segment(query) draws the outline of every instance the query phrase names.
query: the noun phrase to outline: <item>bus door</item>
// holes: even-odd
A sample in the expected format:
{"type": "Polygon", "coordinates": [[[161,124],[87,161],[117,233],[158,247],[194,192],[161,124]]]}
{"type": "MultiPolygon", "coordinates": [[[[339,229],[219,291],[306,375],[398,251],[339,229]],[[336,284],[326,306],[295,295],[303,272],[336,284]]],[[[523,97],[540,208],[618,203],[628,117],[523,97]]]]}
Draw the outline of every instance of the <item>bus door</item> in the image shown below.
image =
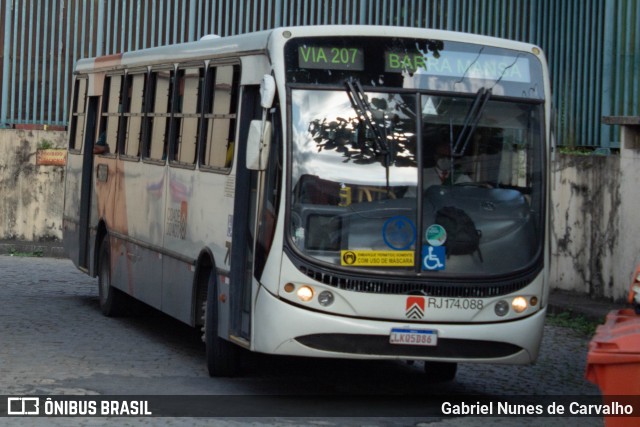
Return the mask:
{"type": "Polygon", "coordinates": [[[262,145],[263,139],[255,135],[267,135],[266,140],[279,139],[273,137],[272,129],[277,129],[271,123],[280,120],[277,113],[270,117],[271,106],[275,92],[275,83],[272,82],[272,89],[270,93],[262,87],[259,92],[256,86],[246,87],[242,98],[240,129],[240,142],[237,155],[236,197],[234,208],[234,238],[232,248],[231,285],[232,311],[231,320],[232,334],[250,342],[253,291],[257,287],[263,271],[273,237],[279,196],[279,181],[281,174],[278,142],[273,142],[262,145]],[[263,148],[258,151],[260,144],[263,148]]]}
{"type": "Polygon", "coordinates": [[[230,335],[240,338],[248,344],[251,337],[251,301],[253,278],[254,239],[255,235],[254,227],[256,219],[257,187],[259,172],[247,169],[245,161],[246,155],[246,144],[251,120],[260,116],[259,91],[258,86],[245,86],[242,91],[239,129],[237,154],[236,181],[233,222],[233,236],[231,252],[230,287],[230,303],[231,307],[230,324],[230,335]]]}
{"type": "Polygon", "coordinates": [[[100,97],[98,96],[88,96],[86,106],[86,122],[83,145],[82,158],[82,167],[80,187],[80,192],[78,240],[78,267],[89,269],[89,233],[90,225],[93,167],[93,151],[100,97]]]}
{"type": "Polygon", "coordinates": [[[91,204],[93,177],[93,147],[96,131],[96,126],[100,101],[100,96],[86,96],[88,78],[76,79],[75,98],[72,113],[69,140],[69,152],[65,177],[64,229],[63,238],[66,253],[77,267],[85,270],[89,270],[89,255],[90,251],[89,240],[90,235],[89,231],[91,214],[91,204]]]}

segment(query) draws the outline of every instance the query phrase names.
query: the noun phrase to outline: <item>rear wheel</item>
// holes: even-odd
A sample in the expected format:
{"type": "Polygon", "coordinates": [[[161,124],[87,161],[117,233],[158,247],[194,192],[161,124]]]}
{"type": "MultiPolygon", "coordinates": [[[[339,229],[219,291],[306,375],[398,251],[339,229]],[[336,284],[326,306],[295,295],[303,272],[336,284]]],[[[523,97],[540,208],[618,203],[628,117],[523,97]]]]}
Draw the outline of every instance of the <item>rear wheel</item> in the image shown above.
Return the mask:
{"type": "Polygon", "coordinates": [[[448,382],[454,380],[457,372],[457,363],[445,362],[425,362],[424,370],[430,382],[448,382]]]}
{"type": "Polygon", "coordinates": [[[126,295],[121,291],[112,286],[111,275],[110,252],[109,239],[106,235],[102,241],[99,251],[98,279],[99,291],[99,297],[100,309],[105,316],[112,317],[122,315],[126,306],[126,295]]]}
{"type": "Polygon", "coordinates": [[[229,377],[237,375],[239,364],[238,360],[239,354],[238,347],[232,343],[218,336],[218,295],[215,277],[213,272],[209,272],[207,291],[207,298],[204,304],[204,318],[203,337],[206,347],[206,355],[208,371],[211,377],[229,377]]]}

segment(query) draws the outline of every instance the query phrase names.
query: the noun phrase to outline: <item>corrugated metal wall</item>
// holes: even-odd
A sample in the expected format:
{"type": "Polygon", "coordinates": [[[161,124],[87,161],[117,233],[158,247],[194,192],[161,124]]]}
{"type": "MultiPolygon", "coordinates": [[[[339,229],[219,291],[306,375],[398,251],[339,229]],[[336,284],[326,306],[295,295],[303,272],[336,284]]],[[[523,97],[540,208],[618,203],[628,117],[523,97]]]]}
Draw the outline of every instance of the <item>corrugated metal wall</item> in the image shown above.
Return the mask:
{"type": "Polygon", "coordinates": [[[351,24],[396,25],[456,30],[533,42],[542,46],[549,58],[557,117],[558,143],[569,146],[618,146],[618,129],[600,124],[601,115],[640,115],[640,89],[637,77],[640,67],[640,0],[290,0],[0,0],[0,22],[5,23],[0,35],[0,46],[2,50],[0,127],[23,125],[65,125],[67,121],[71,72],[77,58],[116,53],[165,44],[196,40],[205,34],[213,33],[225,36],[286,25],[351,24]]]}

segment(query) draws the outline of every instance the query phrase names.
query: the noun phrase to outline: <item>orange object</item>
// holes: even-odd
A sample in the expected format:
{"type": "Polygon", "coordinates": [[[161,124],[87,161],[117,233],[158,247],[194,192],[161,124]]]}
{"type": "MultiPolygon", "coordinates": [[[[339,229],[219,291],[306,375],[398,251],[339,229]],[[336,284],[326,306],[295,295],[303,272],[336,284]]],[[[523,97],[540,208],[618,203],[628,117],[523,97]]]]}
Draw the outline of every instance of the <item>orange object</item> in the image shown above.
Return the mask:
{"type": "Polygon", "coordinates": [[[633,275],[628,295],[628,303],[633,305],[635,310],[636,314],[640,314],[640,265],[638,265],[633,275]]]}
{"type": "MultiPolygon", "coordinates": [[[[640,318],[630,309],[614,310],[607,315],[604,325],[598,326],[595,336],[591,340],[587,359],[586,378],[599,386],[605,404],[621,399],[612,396],[634,396],[633,400],[637,401],[640,394],[640,318]]],[[[640,417],[622,417],[610,416],[605,418],[605,425],[609,427],[614,426],[640,426],[640,417]]],[[[637,406],[636,411],[640,410],[637,406]]]]}

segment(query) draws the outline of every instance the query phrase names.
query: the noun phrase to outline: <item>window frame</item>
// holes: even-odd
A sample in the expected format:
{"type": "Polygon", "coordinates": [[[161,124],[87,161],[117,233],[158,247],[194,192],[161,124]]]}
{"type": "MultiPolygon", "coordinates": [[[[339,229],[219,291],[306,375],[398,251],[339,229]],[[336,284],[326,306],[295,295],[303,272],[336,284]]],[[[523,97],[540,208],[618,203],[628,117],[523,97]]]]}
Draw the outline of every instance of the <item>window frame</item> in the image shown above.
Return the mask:
{"type": "Polygon", "coordinates": [[[142,148],[144,139],[146,115],[147,94],[149,86],[149,78],[147,69],[134,69],[126,71],[125,80],[123,84],[123,91],[126,91],[126,96],[121,113],[123,118],[122,123],[120,144],[121,150],[119,151],[121,158],[129,160],[136,161],[141,158],[142,148]],[[130,134],[131,119],[135,117],[140,117],[140,123],[138,131],[137,129],[138,139],[137,149],[135,155],[128,153],[130,146],[129,142],[131,141],[130,134]],[[142,92],[141,96],[134,98],[134,92],[135,86],[134,82],[135,78],[142,75],[142,92]],[[140,111],[131,111],[132,105],[134,105],[134,99],[140,102],[140,111]],[[129,90],[131,90],[131,96],[129,96],[129,90]]]}
{"type": "Polygon", "coordinates": [[[74,80],[73,101],[72,105],[70,129],[68,143],[68,149],[70,153],[78,154],[83,152],[86,118],[86,100],[87,98],[89,75],[76,75],[74,80]],[[81,103],[79,103],[79,90],[81,86],[81,82],[84,82],[83,98],[81,103]],[[78,122],[80,117],[82,117],[82,122],[79,134],[78,132],[78,122]],[[81,111],[77,110],[79,106],[83,107],[81,111]],[[80,139],[80,143],[78,148],[78,136],[80,139]]]}
{"type": "Polygon", "coordinates": [[[147,92],[145,114],[145,130],[140,148],[140,156],[145,163],[165,164],[170,150],[169,145],[171,141],[170,137],[172,130],[171,122],[173,106],[175,99],[174,80],[176,77],[176,67],[173,65],[161,65],[150,68],[147,77],[147,92]],[[156,108],[158,84],[157,77],[159,73],[168,73],[167,94],[165,112],[156,112],[156,108]],[[160,118],[164,118],[164,127],[162,155],[158,158],[152,157],[152,152],[157,143],[153,144],[156,120],[160,118]]]}
{"type": "Polygon", "coordinates": [[[207,68],[204,62],[198,62],[196,63],[186,63],[180,64],[176,67],[175,78],[175,83],[173,88],[172,101],[167,158],[171,166],[190,169],[195,169],[198,162],[198,158],[201,128],[201,123],[203,119],[202,109],[203,96],[206,83],[205,81],[207,68]],[[183,149],[184,119],[196,119],[195,127],[193,153],[193,161],[183,161],[181,152],[179,151],[183,149]],[[190,94],[186,93],[187,89],[185,77],[187,70],[196,71],[198,75],[195,98],[195,112],[184,112],[184,101],[190,99],[190,94]]]}
{"type": "Polygon", "coordinates": [[[202,171],[224,174],[230,174],[235,161],[238,132],[237,128],[239,121],[239,106],[242,70],[240,61],[236,60],[211,62],[205,70],[205,85],[203,93],[203,99],[201,127],[198,155],[198,166],[202,171]],[[232,150],[227,155],[224,166],[217,166],[206,163],[205,158],[207,154],[208,145],[212,140],[213,121],[221,119],[229,120],[226,151],[232,150]],[[229,86],[229,104],[227,113],[215,113],[215,107],[217,70],[222,67],[232,67],[231,82],[229,86]]]}
{"type": "Polygon", "coordinates": [[[123,87],[125,83],[125,75],[123,71],[118,73],[111,73],[106,75],[104,80],[101,103],[99,130],[98,136],[105,134],[105,145],[109,147],[109,151],[101,155],[107,155],[114,156],[118,154],[120,145],[119,144],[121,132],[122,110],[122,101],[123,87]],[[112,79],[119,76],[120,80],[119,92],[117,95],[118,106],[117,111],[110,111],[112,96],[112,79]],[[115,135],[115,140],[110,141],[108,137],[109,124],[112,118],[116,118],[115,135]]]}

